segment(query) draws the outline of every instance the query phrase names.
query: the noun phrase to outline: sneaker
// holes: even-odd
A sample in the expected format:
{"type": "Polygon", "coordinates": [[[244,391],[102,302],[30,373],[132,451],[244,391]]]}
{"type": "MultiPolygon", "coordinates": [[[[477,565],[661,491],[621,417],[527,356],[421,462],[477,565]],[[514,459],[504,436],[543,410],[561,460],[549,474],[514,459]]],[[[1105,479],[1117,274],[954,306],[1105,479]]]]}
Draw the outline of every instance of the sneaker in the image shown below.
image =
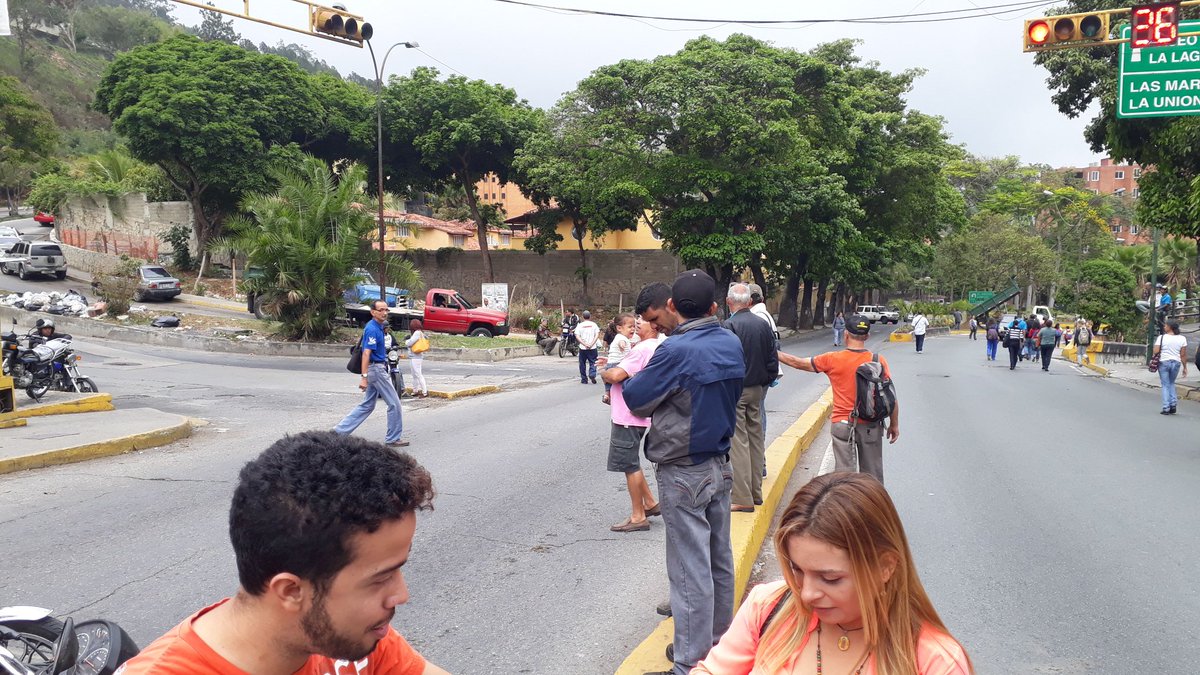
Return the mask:
{"type": "Polygon", "coordinates": [[[1170,407],[1168,412],[1173,415],[1177,413],[1177,409],[1174,405],[1170,407]]]}
{"type": "Polygon", "coordinates": [[[590,377],[590,383],[592,384],[596,384],[597,382],[596,378],[592,377],[591,379],[590,377]]]}
{"type": "Polygon", "coordinates": [[[669,601],[666,601],[656,606],[656,613],[663,616],[668,617],[672,617],[672,611],[671,606],[669,601]]]}
{"type": "Polygon", "coordinates": [[[1169,409],[1164,409],[1160,411],[1161,416],[1162,415],[1168,415],[1172,414],[1169,409]]]}
{"type": "Polygon", "coordinates": [[[406,447],[410,445],[410,442],[406,440],[399,440],[395,441],[386,443],[386,446],[394,448],[399,447],[406,447]]]}

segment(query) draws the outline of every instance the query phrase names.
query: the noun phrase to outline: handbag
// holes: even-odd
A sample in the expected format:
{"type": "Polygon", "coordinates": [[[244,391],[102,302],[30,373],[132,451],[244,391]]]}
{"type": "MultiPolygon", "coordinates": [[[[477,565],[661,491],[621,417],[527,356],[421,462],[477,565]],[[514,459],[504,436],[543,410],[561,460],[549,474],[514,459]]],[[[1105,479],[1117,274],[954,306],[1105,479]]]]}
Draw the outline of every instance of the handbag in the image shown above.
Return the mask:
{"type": "Polygon", "coordinates": [[[414,354],[420,354],[430,350],[430,344],[427,338],[423,337],[415,342],[412,346],[411,349],[414,354]]]}
{"type": "Polygon", "coordinates": [[[359,342],[349,348],[350,358],[347,364],[347,370],[354,374],[363,374],[362,369],[362,349],[361,342],[359,342]]]}
{"type": "Polygon", "coordinates": [[[1155,373],[1159,370],[1160,364],[1161,349],[1163,344],[1163,338],[1166,336],[1160,336],[1159,353],[1154,354],[1149,361],[1148,368],[1149,372],[1155,373]]]}

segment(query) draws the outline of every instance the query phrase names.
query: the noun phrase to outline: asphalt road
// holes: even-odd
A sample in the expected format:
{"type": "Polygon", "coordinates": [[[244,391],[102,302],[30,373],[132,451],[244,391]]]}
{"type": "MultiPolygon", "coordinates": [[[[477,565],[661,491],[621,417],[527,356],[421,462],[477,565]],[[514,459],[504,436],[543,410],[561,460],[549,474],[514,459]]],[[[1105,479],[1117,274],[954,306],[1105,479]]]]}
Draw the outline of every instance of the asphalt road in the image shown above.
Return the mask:
{"type": "MultiPolygon", "coordinates": [[[[426,377],[435,389],[440,377],[505,385],[504,393],[448,402],[427,400],[404,404],[409,451],[433,473],[438,494],[435,511],[420,516],[412,557],[405,569],[413,599],[398,614],[394,625],[433,661],[457,673],[610,673],[658,622],[653,606],[667,596],[661,521],[649,532],[618,536],[607,529],[628,514],[623,478],[605,471],[609,408],[600,403],[601,385],[580,385],[572,361],[537,357],[490,364],[426,363],[426,377]]],[[[84,370],[122,407],[147,406],[209,420],[193,438],[169,447],[87,463],[0,476],[0,540],[13,543],[0,552],[4,603],[50,606],[60,615],[111,618],[143,645],[195,610],[236,590],[236,576],[226,530],[228,501],[239,466],[286,432],[333,426],[360,398],[340,359],[263,358],[92,342],[79,344],[84,370]]],[[[768,398],[771,436],[783,431],[825,387],[824,377],[790,372],[768,398]]],[[[382,439],[385,422],[381,412],[366,422],[358,433],[382,439]]],[[[790,348],[801,353],[823,350],[825,332],[790,348]]]]}
{"type": "MultiPolygon", "coordinates": [[[[1023,363],[1015,372],[983,360],[983,341],[938,336],[917,357],[909,344],[886,345],[902,404],[902,437],[885,451],[887,485],[900,509],[922,579],[943,619],[970,652],[980,673],[1059,673],[1189,672],[1200,659],[1194,628],[1200,620],[1200,600],[1191,583],[1197,557],[1200,406],[1185,401],[1176,417],[1160,417],[1157,392],[1118,386],[1056,360],[1048,374],[1023,363]]],[[[579,385],[570,361],[525,358],[492,365],[428,364],[429,382],[450,375],[505,383],[505,393],[460,401],[405,404],[412,454],[432,471],[439,494],[434,512],[421,515],[407,575],[413,599],[397,613],[395,626],[435,662],[455,673],[610,673],[658,621],[652,607],[666,596],[661,522],[648,533],[617,536],[606,530],[627,508],[621,479],[603,470],[607,408],[599,404],[600,386],[579,385]]],[[[122,406],[147,405],[211,420],[194,438],[165,449],[0,477],[0,569],[4,569],[2,603],[53,606],[58,614],[116,619],[143,645],[198,607],[233,592],[237,583],[224,525],[229,496],[238,467],[285,431],[330,427],[358,398],[336,360],[232,356],[105,344],[84,345],[84,367],[122,406]]],[[[768,399],[773,436],[824,388],[824,377],[790,371],[768,399]]],[[[785,348],[810,355],[826,348],[824,332],[785,348]]],[[[382,438],[383,416],[377,414],[359,432],[382,438]]],[[[819,466],[820,445],[801,465],[819,466]]],[[[778,577],[767,561],[759,578],[778,577]]]]}

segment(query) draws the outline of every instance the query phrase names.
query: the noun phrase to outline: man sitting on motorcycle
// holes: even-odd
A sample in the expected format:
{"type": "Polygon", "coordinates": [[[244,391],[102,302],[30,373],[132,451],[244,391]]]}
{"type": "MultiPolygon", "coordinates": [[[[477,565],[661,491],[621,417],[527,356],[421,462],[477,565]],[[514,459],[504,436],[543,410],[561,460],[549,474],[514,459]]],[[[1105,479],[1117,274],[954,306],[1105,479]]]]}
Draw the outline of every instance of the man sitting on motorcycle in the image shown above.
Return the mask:
{"type": "Polygon", "coordinates": [[[50,318],[44,318],[38,320],[35,325],[37,332],[37,336],[43,342],[59,338],[68,339],[72,339],[72,335],[57,333],[54,321],[50,318]]]}

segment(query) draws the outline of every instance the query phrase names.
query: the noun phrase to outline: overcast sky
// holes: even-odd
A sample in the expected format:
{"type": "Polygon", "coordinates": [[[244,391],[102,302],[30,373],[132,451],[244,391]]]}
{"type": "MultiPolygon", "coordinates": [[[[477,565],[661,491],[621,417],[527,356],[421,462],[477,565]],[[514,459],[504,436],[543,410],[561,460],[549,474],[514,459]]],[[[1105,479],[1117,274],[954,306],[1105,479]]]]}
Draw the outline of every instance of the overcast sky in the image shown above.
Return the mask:
{"type": "MultiPolygon", "coordinates": [[[[910,107],[943,117],[953,140],[979,156],[1019,155],[1024,162],[1081,167],[1097,160],[1081,136],[1088,118],[1069,120],[1052,105],[1044,70],[1033,65],[1033,54],[1022,54],[1023,19],[1045,14],[1045,10],[948,22],[892,25],[822,24],[783,28],[730,24],[713,26],[581,15],[530,8],[489,0],[443,0],[435,2],[372,0],[345,0],[349,11],[363,15],[373,26],[380,53],[397,41],[418,41],[420,50],[396,48],[386,64],[386,74],[403,74],[422,64],[508,86],[536,107],[549,107],[597,67],[623,59],[647,59],[678,51],[689,39],[705,34],[721,39],[739,31],[780,46],[804,51],[824,42],[847,37],[862,40],[859,54],[894,72],[910,68],[925,69],[908,98],[910,107]]],[[[1016,0],[849,0],[842,2],[805,2],[687,0],[532,0],[542,4],[638,14],[746,20],[767,19],[848,18],[955,10],[1009,3],[1016,0]]],[[[344,74],[354,71],[371,77],[371,60],[367,51],[238,19],[234,26],[244,37],[273,44],[280,39],[303,44],[344,74]]],[[[305,6],[283,0],[256,0],[250,3],[253,15],[298,27],[305,25],[305,6]]],[[[174,15],[185,24],[199,23],[198,10],[178,5],[174,15]]],[[[241,11],[240,0],[212,0],[220,8],[241,11]]]]}

